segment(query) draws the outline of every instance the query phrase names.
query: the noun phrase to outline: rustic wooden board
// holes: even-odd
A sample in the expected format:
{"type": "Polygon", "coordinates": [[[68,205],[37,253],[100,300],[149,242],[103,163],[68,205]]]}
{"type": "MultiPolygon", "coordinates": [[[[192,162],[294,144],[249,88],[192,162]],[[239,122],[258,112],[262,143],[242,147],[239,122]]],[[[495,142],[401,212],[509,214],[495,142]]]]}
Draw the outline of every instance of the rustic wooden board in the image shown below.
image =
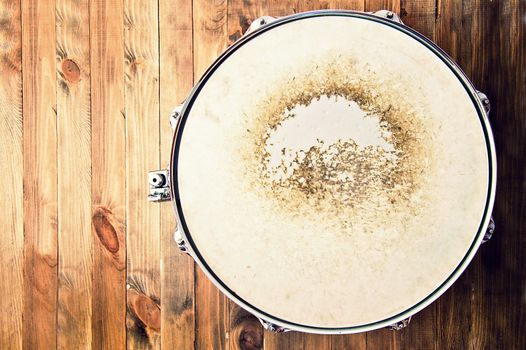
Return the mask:
{"type": "Polygon", "coordinates": [[[59,278],[58,283],[57,348],[88,348],[92,342],[92,268],[91,199],[91,150],[89,28],[82,24],[89,21],[88,1],[56,0],[56,42],[57,92],[58,178],[58,251],[59,258],[58,269],[59,278]]]}
{"type": "MultiPolygon", "coordinates": [[[[160,99],[161,167],[166,167],[170,162],[172,137],[172,130],[169,124],[169,116],[174,108],[185,99],[193,85],[193,45],[192,0],[179,0],[175,3],[170,0],[160,0],[159,5],[160,91],[162,91],[160,99]]],[[[164,203],[161,210],[161,336],[163,349],[190,349],[194,348],[195,332],[194,275],[194,262],[189,256],[182,254],[174,243],[173,234],[176,228],[173,206],[169,203],[164,203]]]]}
{"type": "Polygon", "coordinates": [[[526,231],[526,182],[524,161],[526,149],[526,20],[526,2],[518,0],[470,1],[436,0],[214,0],[141,1],[123,0],[62,0],[24,1],[0,0],[0,182],[4,190],[0,228],[0,280],[9,282],[0,284],[0,349],[69,348],[121,349],[128,348],[202,349],[519,349],[526,349],[526,305],[524,301],[524,282],[526,278],[526,242],[520,235],[526,231]],[[373,11],[387,8],[399,14],[404,22],[436,42],[457,61],[478,89],[487,93],[492,103],[491,120],[496,139],[499,181],[494,216],[497,227],[495,238],[480,249],[471,265],[450,290],[436,302],[415,316],[409,327],[399,332],[384,330],[345,336],[320,336],[297,333],[273,334],[264,330],[256,318],[225,298],[173,243],[174,220],[171,205],[146,203],[147,171],[164,167],[169,163],[171,135],[167,117],[219,53],[241,36],[253,20],[262,15],[282,16],[306,10],[336,8],[373,11]]]}
{"type": "MultiPolygon", "coordinates": [[[[57,344],[57,217],[57,148],[55,38],[55,0],[24,1],[21,8],[22,18],[22,68],[23,90],[23,150],[24,222],[24,285],[23,346],[29,348],[55,348],[57,344]]],[[[11,140],[2,140],[3,143],[11,140]]],[[[8,266],[1,268],[12,268],[8,266]]]]}
{"type": "Polygon", "coordinates": [[[158,11],[158,3],[149,1],[124,0],[125,88],[126,144],[126,196],[127,258],[127,348],[135,349],[159,348],[161,343],[160,335],[161,321],[160,299],[161,295],[160,264],[160,207],[147,202],[144,197],[148,192],[147,172],[160,168],[159,97],[158,11]]]}
{"type": "Polygon", "coordinates": [[[126,193],[126,163],[125,140],[126,134],[124,108],[124,45],[114,44],[123,42],[123,0],[103,0],[90,3],[90,58],[91,80],[92,170],[92,211],[93,253],[93,313],[92,317],[93,349],[124,349],[126,345],[126,328],[125,324],[126,306],[126,241],[125,237],[126,193]]]}
{"type": "Polygon", "coordinates": [[[22,347],[22,317],[24,288],[23,281],[23,254],[24,246],[23,223],[23,160],[22,117],[21,29],[20,6],[19,1],[1,0],[0,4],[1,18],[4,24],[0,28],[0,61],[0,76],[2,80],[0,84],[0,140],[10,140],[1,143],[0,160],[0,168],[2,172],[0,179],[0,187],[5,192],[0,204],[0,212],[2,216],[0,223],[0,266],[5,267],[0,269],[0,324],[0,345],[1,349],[17,349],[22,347]]]}

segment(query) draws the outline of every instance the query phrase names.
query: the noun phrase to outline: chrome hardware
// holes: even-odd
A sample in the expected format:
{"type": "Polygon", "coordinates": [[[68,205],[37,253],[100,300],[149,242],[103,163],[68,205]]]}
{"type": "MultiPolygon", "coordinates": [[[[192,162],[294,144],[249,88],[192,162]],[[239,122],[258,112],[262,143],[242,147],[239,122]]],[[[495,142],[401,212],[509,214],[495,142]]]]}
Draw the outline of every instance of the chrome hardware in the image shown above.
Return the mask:
{"type": "Polygon", "coordinates": [[[486,231],[482,240],[482,243],[485,243],[491,239],[494,233],[495,229],[495,224],[493,218],[494,217],[490,217],[490,220],[486,231]]]}
{"type": "Polygon", "coordinates": [[[400,17],[395,13],[391,11],[385,10],[378,10],[380,11],[371,12],[371,14],[372,14],[379,17],[387,19],[400,24],[404,24],[403,23],[400,17]]]}
{"type": "Polygon", "coordinates": [[[149,172],[148,176],[149,184],[149,191],[148,200],[154,202],[168,201],[171,200],[169,178],[169,170],[157,170],[149,172]]]}
{"type": "Polygon", "coordinates": [[[174,239],[178,247],[181,251],[186,253],[189,254],[188,248],[187,247],[186,242],[183,237],[178,227],[176,230],[174,234],[174,239]]]}
{"type": "Polygon", "coordinates": [[[181,115],[184,103],[183,101],[183,103],[174,108],[174,109],[170,115],[169,120],[173,133],[175,131],[181,115]]]}
{"type": "Polygon", "coordinates": [[[262,325],[265,330],[276,333],[283,333],[288,332],[291,330],[272,323],[264,320],[260,318],[258,318],[258,319],[262,325]]]}
{"type": "Polygon", "coordinates": [[[482,92],[477,90],[477,95],[479,98],[487,115],[489,114],[491,107],[491,105],[489,99],[486,94],[485,94],[482,92]]]}
{"type": "Polygon", "coordinates": [[[411,320],[411,316],[407,318],[395,323],[388,326],[389,329],[397,331],[402,329],[408,326],[411,320]]]}
{"type": "Polygon", "coordinates": [[[267,24],[271,23],[277,19],[276,17],[268,16],[263,16],[254,20],[244,34],[245,35],[262,27],[267,24]]]}

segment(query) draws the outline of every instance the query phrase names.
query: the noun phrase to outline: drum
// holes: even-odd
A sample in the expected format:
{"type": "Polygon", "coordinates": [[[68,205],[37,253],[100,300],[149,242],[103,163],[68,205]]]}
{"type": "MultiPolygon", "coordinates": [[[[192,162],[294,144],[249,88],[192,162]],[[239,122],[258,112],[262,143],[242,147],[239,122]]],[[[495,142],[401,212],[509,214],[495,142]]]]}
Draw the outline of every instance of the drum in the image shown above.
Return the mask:
{"type": "Polygon", "coordinates": [[[152,200],[173,199],[178,225],[175,237],[180,247],[191,255],[214,284],[232,300],[261,319],[267,328],[279,331],[294,330],[315,333],[355,333],[388,326],[399,328],[408,318],[434,301],[456,280],[470,262],[487,233],[495,193],[496,165],[494,144],[487,116],[488,99],[477,91],[455,63],[428,39],[400,23],[396,15],[385,10],[375,14],[331,10],[302,13],[278,19],[264,17],[214,62],[173,117],[175,129],[170,170],[151,173],[152,200]]]}

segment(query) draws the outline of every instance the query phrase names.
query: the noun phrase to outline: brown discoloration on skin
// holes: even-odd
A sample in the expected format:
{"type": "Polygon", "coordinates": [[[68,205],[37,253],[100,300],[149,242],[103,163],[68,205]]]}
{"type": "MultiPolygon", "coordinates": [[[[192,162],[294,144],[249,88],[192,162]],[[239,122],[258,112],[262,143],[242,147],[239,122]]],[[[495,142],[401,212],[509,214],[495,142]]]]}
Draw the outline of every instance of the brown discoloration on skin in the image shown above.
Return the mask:
{"type": "Polygon", "coordinates": [[[119,242],[117,233],[116,229],[112,223],[111,216],[113,215],[111,211],[107,208],[103,207],[98,207],[95,211],[92,217],[92,222],[96,233],[101,243],[110,253],[115,254],[119,251],[119,242]]]}
{"type": "Polygon", "coordinates": [[[268,98],[258,107],[255,118],[248,122],[246,136],[252,138],[253,145],[244,156],[250,167],[253,188],[262,195],[274,199],[280,210],[296,215],[311,212],[313,208],[325,215],[335,217],[339,224],[350,228],[355,217],[377,217],[404,207],[415,213],[418,209],[411,199],[420,186],[428,168],[429,148],[426,142],[426,117],[409,103],[406,97],[374,74],[371,70],[357,70],[352,60],[339,57],[334,61],[306,64],[301,73],[285,77],[279,88],[269,94],[268,98]],[[388,152],[377,146],[358,147],[352,139],[339,141],[331,145],[318,144],[299,152],[283,149],[282,154],[292,155],[293,162],[287,164],[283,163],[276,169],[269,169],[270,154],[266,148],[269,136],[281,126],[283,121],[294,116],[289,113],[295,106],[308,106],[312,101],[319,100],[321,96],[333,96],[356,102],[360,108],[368,114],[378,116],[383,139],[394,147],[394,152],[388,152]],[[285,178],[275,176],[277,170],[293,172],[285,178]]]}

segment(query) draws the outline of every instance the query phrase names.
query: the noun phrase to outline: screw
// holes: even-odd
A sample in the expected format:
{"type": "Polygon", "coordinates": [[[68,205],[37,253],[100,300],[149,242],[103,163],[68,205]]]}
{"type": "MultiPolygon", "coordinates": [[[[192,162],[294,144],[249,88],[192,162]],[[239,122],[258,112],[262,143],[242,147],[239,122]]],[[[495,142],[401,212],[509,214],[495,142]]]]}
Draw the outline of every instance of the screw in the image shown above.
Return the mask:
{"type": "Polygon", "coordinates": [[[160,174],[154,174],[150,175],[150,185],[156,188],[158,188],[162,187],[165,183],[165,179],[164,175],[160,174]]]}
{"type": "Polygon", "coordinates": [[[391,19],[394,17],[394,13],[389,11],[388,13],[387,11],[386,18],[391,19]]]}

